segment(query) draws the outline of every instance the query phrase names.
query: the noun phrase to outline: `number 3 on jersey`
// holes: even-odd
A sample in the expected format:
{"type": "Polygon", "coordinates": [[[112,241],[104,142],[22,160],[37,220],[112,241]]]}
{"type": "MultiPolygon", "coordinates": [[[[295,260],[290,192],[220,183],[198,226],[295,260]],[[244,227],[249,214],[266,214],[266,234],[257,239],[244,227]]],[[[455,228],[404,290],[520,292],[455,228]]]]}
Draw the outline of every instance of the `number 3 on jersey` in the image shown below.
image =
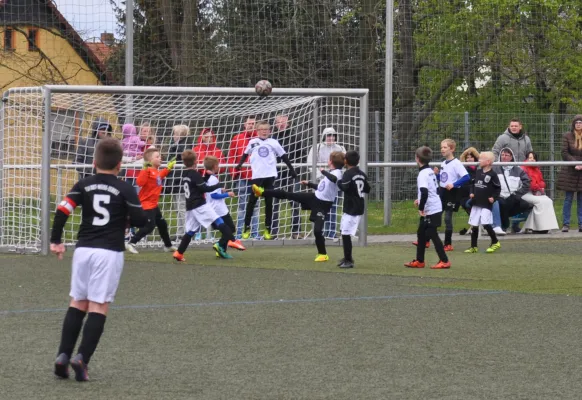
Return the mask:
{"type": "Polygon", "coordinates": [[[110,204],[111,199],[110,195],[97,194],[93,196],[93,208],[95,212],[98,216],[94,217],[93,220],[92,225],[97,226],[105,226],[110,220],[110,214],[108,210],[102,206],[105,204],[110,204]]]}

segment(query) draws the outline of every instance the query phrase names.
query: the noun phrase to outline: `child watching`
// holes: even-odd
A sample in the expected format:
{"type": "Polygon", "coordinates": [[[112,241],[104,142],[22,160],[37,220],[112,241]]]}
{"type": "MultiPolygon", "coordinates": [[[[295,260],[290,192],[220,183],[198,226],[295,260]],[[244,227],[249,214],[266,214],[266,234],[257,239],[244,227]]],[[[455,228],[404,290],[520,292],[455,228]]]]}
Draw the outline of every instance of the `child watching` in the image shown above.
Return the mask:
{"type": "Polygon", "coordinates": [[[168,224],[162,215],[158,205],[159,200],[163,186],[163,180],[169,173],[176,163],[175,159],[171,160],[164,170],[158,170],[162,163],[162,159],[158,149],[152,147],[144,152],[144,161],[143,168],[137,178],[136,183],[140,188],[138,196],[143,208],[150,221],[134,235],[126,244],[126,250],[134,254],[138,254],[135,244],[152,232],[157,227],[160,235],[164,243],[165,251],[174,251],[177,249],[172,244],[168,230],[168,224]]]}
{"type": "MultiPolygon", "coordinates": [[[[451,267],[442,242],[438,235],[437,228],[441,225],[442,217],[442,203],[437,193],[437,179],[434,171],[430,169],[429,164],[432,159],[432,150],[428,147],[424,146],[417,149],[415,155],[415,159],[419,167],[419,173],[417,179],[418,196],[414,203],[418,207],[418,211],[420,216],[419,226],[417,232],[417,243],[425,243],[432,239],[436,251],[439,257],[439,262],[431,267],[431,269],[447,269],[451,267]]],[[[426,246],[416,245],[416,259],[404,264],[407,268],[425,268],[425,263],[424,259],[426,246]]]]}

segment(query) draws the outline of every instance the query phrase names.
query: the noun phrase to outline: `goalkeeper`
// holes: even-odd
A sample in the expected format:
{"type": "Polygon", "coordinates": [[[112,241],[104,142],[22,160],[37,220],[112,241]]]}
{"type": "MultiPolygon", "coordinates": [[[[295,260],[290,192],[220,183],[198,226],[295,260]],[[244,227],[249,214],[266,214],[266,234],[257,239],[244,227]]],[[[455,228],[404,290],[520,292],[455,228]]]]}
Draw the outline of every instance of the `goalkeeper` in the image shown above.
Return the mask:
{"type": "Polygon", "coordinates": [[[169,235],[167,222],[163,217],[158,206],[159,200],[163,186],[163,180],[169,173],[175,165],[176,160],[172,159],[164,170],[158,170],[162,163],[161,155],[158,149],[151,147],[144,152],[143,158],[144,160],[143,168],[136,179],[136,183],[140,188],[138,196],[144,210],[150,221],[134,235],[126,245],[126,250],[134,254],[138,253],[135,244],[152,232],[157,227],[165,246],[165,251],[174,251],[178,249],[173,246],[169,235]]]}

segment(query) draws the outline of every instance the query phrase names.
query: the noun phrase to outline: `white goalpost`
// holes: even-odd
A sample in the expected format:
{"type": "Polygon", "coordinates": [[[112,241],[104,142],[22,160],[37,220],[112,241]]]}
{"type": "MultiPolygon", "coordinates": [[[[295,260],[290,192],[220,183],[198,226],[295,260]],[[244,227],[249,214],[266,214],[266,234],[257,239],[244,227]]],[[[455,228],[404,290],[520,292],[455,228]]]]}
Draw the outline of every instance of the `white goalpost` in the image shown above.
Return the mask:
{"type": "MultiPolygon", "coordinates": [[[[360,153],[362,170],[366,171],[368,144],[368,89],[273,89],[271,96],[258,97],[253,89],[224,88],[86,86],[45,86],[30,88],[13,88],[4,93],[0,113],[0,250],[48,254],[51,218],[57,204],[82,174],[92,173],[92,152],[99,136],[98,129],[123,140],[122,126],[129,123],[134,124],[136,138],[125,140],[123,169],[119,177],[133,183],[143,163],[141,155],[148,146],[159,148],[165,162],[184,149],[193,149],[200,155],[222,155],[219,180],[239,196],[226,201],[238,231],[246,203],[249,184],[244,175],[233,170],[243,150],[241,138],[252,134],[252,121],[266,120],[272,125],[273,133],[289,154],[290,159],[302,179],[316,181],[321,167],[328,165],[317,157],[339,149],[356,150],[360,153]],[[189,134],[181,137],[172,131],[175,125],[189,126],[189,134]],[[327,140],[321,134],[329,126],[337,132],[327,140]]],[[[275,202],[271,231],[282,244],[291,239],[312,240],[308,215],[293,202],[275,202]]],[[[184,206],[178,183],[181,167],[179,163],[176,171],[166,178],[159,206],[168,223],[172,239],[176,240],[182,234],[184,206]]],[[[341,196],[326,225],[325,233],[328,238],[340,237],[339,229],[342,201],[341,196]]],[[[63,237],[66,245],[72,245],[81,220],[79,208],[69,219],[63,237]]],[[[286,166],[281,164],[276,187],[292,191],[299,190],[299,184],[286,176],[286,166]]],[[[256,212],[259,222],[254,217],[251,226],[254,239],[259,240],[264,229],[264,206],[259,203],[256,212]]],[[[160,239],[155,232],[139,243],[141,247],[161,247],[160,239]]],[[[213,242],[215,232],[209,231],[199,233],[194,244],[213,242]]],[[[366,245],[367,220],[364,216],[358,235],[359,245],[366,245]]],[[[126,136],[133,136],[133,130],[129,127],[125,130],[126,136]]]]}

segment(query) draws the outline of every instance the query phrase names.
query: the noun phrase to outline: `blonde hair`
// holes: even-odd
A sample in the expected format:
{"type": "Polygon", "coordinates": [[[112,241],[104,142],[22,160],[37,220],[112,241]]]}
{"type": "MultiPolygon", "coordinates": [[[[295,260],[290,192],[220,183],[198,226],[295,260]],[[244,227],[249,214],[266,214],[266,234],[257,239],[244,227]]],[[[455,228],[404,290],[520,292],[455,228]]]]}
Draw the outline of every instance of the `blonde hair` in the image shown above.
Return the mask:
{"type": "Polygon", "coordinates": [[[448,139],[444,139],[441,143],[446,143],[449,148],[451,148],[452,151],[455,151],[456,147],[456,143],[453,139],[447,138],[448,139]]]}
{"type": "Polygon", "coordinates": [[[158,153],[160,152],[159,149],[158,149],[154,147],[150,147],[145,151],[143,155],[143,159],[147,162],[149,162],[151,159],[154,153],[158,153]]]}
{"type": "Polygon", "coordinates": [[[190,130],[188,126],[183,124],[181,125],[177,125],[173,126],[172,131],[174,135],[179,137],[182,138],[187,136],[190,134],[190,130]]]}
{"type": "Polygon", "coordinates": [[[492,162],[495,160],[495,156],[493,152],[489,151],[484,151],[486,152],[482,152],[478,155],[481,157],[482,156],[487,160],[492,162]]]}

